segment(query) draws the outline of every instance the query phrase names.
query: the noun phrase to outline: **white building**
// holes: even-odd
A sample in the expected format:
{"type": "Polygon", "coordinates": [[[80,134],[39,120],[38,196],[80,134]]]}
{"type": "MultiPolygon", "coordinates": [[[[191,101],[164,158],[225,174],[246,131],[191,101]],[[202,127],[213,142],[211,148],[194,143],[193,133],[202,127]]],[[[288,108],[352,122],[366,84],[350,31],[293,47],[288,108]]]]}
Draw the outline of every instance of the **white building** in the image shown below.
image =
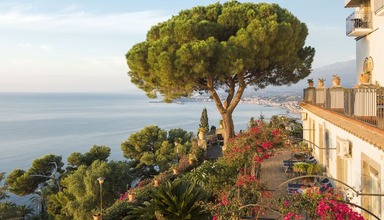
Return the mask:
{"type": "MultiPolygon", "coordinates": [[[[384,218],[384,104],[384,45],[384,0],[345,0],[345,7],[356,9],[346,20],[346,35],[356,40],[356,86],[352,88],[343,88],[339,86],[334,86],[330,88],[308,88],[304,90],[304,102],[302,103],[303,137],[312,143],[313,154],[319,162],[325,166],[327,175],[340,181],[351,187],[359,193],[353,193],[352,189],[335,182],[335,184],[346,189],[345,192],[351,192],[354,196],[351,202],[368,210],[379,218],[384,218]],[[363,82],[363,73],[371,77],[368,82],[363,82]]],[[[357,209],[367,219],[377,219],[361,209],[357,209]]]]}

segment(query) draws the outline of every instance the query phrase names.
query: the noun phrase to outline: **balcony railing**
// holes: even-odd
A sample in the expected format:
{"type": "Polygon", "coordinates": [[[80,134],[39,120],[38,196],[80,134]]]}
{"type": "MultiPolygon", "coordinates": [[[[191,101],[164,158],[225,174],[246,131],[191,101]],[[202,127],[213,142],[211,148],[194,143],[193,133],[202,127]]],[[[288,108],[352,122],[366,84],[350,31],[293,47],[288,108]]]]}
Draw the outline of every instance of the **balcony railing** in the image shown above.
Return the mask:
{"type": "Polygon", "coordinates": [[[374,6],[375,14],[379,16],[380,15],[384,15],[384,0],[378,0],[374,1],[374,6]]]}
{"type": "Polygon", "coordinates": [[[356,11],[351,14],[351,15],[347,17],[346,22],[346,34],[349,36],[363,36],[367,34],[372,31],[372,14],[371,12],[363,11],[356,11]]]}
{"type": "Polygon", "coordinates": [[[320,89],[311,87],[304,90],[304,102],[318,106],[323,108],[355,119],[369,124],[378,128],[384,130],[384,88],[361,88],[347,89],[342,87],[336,88],[320,89]]]}

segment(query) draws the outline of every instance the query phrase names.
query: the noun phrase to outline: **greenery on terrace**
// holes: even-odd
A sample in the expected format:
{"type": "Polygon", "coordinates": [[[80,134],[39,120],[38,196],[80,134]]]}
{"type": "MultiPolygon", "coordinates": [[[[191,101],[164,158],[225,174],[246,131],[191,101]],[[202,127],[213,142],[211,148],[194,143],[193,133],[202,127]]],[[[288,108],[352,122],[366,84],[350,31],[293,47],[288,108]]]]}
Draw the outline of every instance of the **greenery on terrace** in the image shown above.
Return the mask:
{"type": "MultiPolygon", "coordinates": [[[[355,219],[362,218],[347,205],[341,196],[330,191],[325,193],[314,190],[302,195],[290,195],[271,200],[271,193],[267,191],[268,187],[258,178],[263,163],[281,149],[290,148],[287,136],[291,131],[284,130],[287,118],[282,117],[273,117],[268,124],[261,120],[250,120],[248,130],[238,134],[229,143],[223,156],[214,161],[204,160],[204,153],[192,138],[192,134],[181,129],[173,129],[167,132],[155,126],[147,127],[132,135],[122,145],[122,151],[134,152],[138,156],[126,161],[107,161],[110,149],[105,146],[95,146],[85,153],[72,153],[67,159],[68,165],[64,171],[60,156],[47,155],[34,161],[28,171],[14,170],[6,180],[6,189],[2,187],[0,191],[3,199],[7,190],[22,195],[32,192],[31,204],[41,207],[39,215],[34,219],[89,219],[92,215],[100,212],[99,208],[100,196],[97,178],[101,176],[106,177],[103,187],[103,200],[104,204],[103,219],[238,219],[242,216],[259,216],[266,210],[274,207],[274,211],[286,219],[297,219],[304,214],[321,219],[327,219],[339,216],[355,219]],[[159,146],[153,152],[153,160],[143,159],[144,151],[140,154],[135,141],[140,140],[141,146],[159,146]],[[59,177],[56,181],[32,175],[36,173],[59,177]],[[45,168],[50,165],[53,160],[59,167],[45,168]],[[189,161],[191,153],[195,155],[195,161],[189,161]],[[264,201],[270,201],[271,206],[262,205],[264,201]],[[179,170],[178,175],[172,172],[173,167],[179,170]],[[135,198],[130,201],[128,194],[134,194],[135,198]],[[154,180],[159,181],[159,186],[155,187],[154,180]],[[171,155],[166,162],[162,158],[171,155]],[[139,184],[133,184],[138,180],[139,184]]],[[[1,214],[0,219],[29,215],[32,211],[31,207],[14,205],[8,202],[0,204],[1,214]]]]}
{"type": "MultiPolygon", "coordinates": [[[[4,188],[0,189],[0,197],[6,189],[18,195],[33,195],[31,201],[38,207],[40,212],[36,219],[89,219],[92,215],[103,211],[103,219],[238,219],[242,216],[260,216],[268,207],[258,205],[271,197],[262,181],[258,178],[264,161],[271,157],[281,148],[289,147],[282,123],[266,123],[262,120],[251,120],[249,130],[236,135],[232,115],[246,88],[251,87],[258,89],[271,85],[282,85],[295,83],[309,75],[314,55],[314,49],[304,45],[308,32],[307,27],[288,11],[275,4],[262,3],[258,4],[230,1],[223,4],[218,3],[182,11],[167,21],[152,27],[148,33],[146,41],[133,46],[126,55],[131,80],[151,98],[160,93],[167,101],[196,92],[207,92],[211,95],[222,118],[226,150],[223,155],[215,161],[204,161],[204,152],[192,138],[193,134],[181,129],[173,129],[168,132],[156,126],[147,127],[129,137],[121,146],[126,161],[107,161],[111,150],[105,146],[95,146],[85,153],[74,152],[67,159],[68,165],[65,169],[61,156],[49,155],[34,160],[29,170],[14,170],[6,178],[4,188]],[[100,193],[97,177],[105,177],[102,196],[105,210],[99,210],[100,193]],[[218,94],[219,90],[225,91],[228,96],[222,101],[218,94]],[[132,193],[136,197],[130,201],[128,195],[132,193]],[[161,182],[156,188],[154,179],[161,182]],[[191,164],[189,158],[195,159],[191,164]]],[[[313,216],[317,215],[324,219],[334,219],[334,213],[353,219],[361,218],[338,196],[324,196],[317,193],[284,198],[275,201],[284,219],[300,218],[304,211],[313,216]],[[311,204],[311,209],[298,206],[304,202],[311,204]],[[330,212],[336,207],[339,212],[330,212]]],[[[29,214],[28,208],[4,202],[0,206],[1,219],[16,217],[16,210],[29,214]]],[[[200,127],[208,130],[208,121],[202,118],[200,127]]]]}

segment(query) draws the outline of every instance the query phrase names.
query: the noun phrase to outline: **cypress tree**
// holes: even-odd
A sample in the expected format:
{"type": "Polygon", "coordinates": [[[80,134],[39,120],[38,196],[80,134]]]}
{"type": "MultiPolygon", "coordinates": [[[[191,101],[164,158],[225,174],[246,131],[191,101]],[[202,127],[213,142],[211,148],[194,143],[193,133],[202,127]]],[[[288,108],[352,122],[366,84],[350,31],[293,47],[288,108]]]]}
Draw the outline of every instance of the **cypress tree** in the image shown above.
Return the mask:
{"type": "Polygon", "coordinates": [[[200,120],[200,124],[199,127],[202,128],[204,128],[207,132],[209,129],[209,124],[208,119],[207,110],[205,107],[202,112],[200,120]]]}

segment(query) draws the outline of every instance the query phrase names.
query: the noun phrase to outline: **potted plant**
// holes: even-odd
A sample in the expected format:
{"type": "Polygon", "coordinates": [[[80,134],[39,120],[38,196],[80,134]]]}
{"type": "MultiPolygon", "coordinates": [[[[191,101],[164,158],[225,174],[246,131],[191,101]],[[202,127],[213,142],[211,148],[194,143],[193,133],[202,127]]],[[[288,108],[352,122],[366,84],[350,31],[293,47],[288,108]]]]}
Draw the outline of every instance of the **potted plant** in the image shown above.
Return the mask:
{"type": "Polygon", "coordinates": [[[132,187],[129,191],[128,189],[128,200],[129,202],[133,202],[135,199],[135,188],[132,187]]]}
{"type": "Polygon", "coordinates": [[[306,174],[307,172],[307,170],[309,166],[309,164],[305,162],[298,162],[294,163],[293,167],[293,171],[296,173],[302,174],[306,174]]]}
{"type": "Polygon", "coordinates": [[[308,86],[309,87],[313,87],[314,83],[313,78],[309,78],[308,80],[307,78],[308,86]]]}
{"type": "Polygon", "coordinates": [[[220,120],[219,121],[219,126],[222,130],[223,127],[223,123],[224,124],[222,119],[220,120]]]}
{"type": "Polygon", "coordinates": [[[199,133],[198,134],[200,140],[205,140],[206,138],[206,132],[207,132],[206,128],[200,127],[198,130],[199,133]]]}
{"type": "Polygon", "coordinates": [[[335,87],[340,86],[340,80],[341,82],[340,77],[338,74],[334,74],[332,80],[333,86],[335,87]]]}
{"type": "Polygon", "coordinates": [[[323,171],[323,167],[319,164],[309,164],[307,168],[306,174],[309,175],[321,175],[323,171]]]}
{"type": "Polygon", "coordinates": [[[323,88],[324,86],[325,79],[323,78],[318,78],[318,88],[323,88]]]}
{"type": "Polygon", "coordinates": [[[100,209],[96,209],[98,210],[94,211],[95,214],[93,214],[93,220],[102,220],[103,219],[103,215],[101,214],[100,209]]]}
{"type": "Polygon", "coordinates": [[[97,213],[93,215],[93,220],[102,220],[102,216],[101,213],[97,213]]]}
{"type": "Polygon", "coordinates": [[[157,187],[159,186],[159,181],[157,176],[155,176],[154,179],[154,186],[157,187]]]}
{"type": "Polygon", "coordinates": [[[178,174],[178,164],[175,164],[171,166],[171,168],[173,172],[174,175],[178,174]]]}
{"type": "Polygon", "coordinates": [[[189,164],[192,165],[197,159],[197,157],[194,153],[190,153],[189,156],[189,164]]]}

